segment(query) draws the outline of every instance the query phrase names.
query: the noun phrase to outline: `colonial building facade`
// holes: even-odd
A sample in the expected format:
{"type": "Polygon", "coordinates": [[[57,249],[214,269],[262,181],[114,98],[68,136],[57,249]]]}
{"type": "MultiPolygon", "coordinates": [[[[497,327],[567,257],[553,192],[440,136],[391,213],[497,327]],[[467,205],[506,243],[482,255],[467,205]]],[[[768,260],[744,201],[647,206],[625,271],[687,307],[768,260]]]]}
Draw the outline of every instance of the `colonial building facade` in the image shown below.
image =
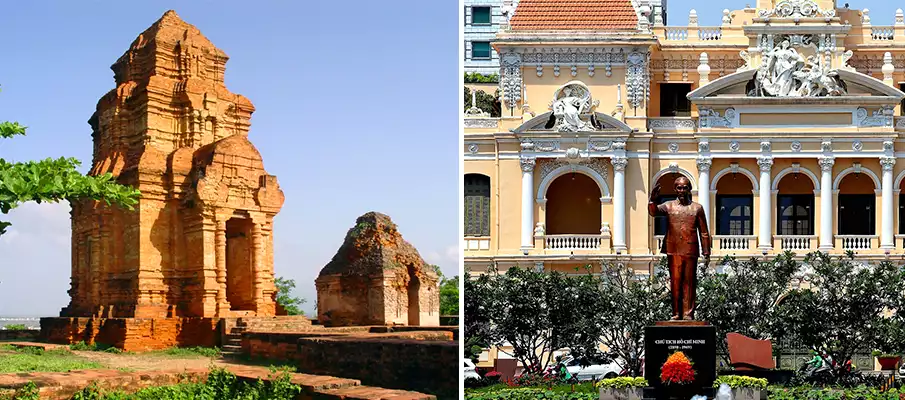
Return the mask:
{"type": "Polygon", "coordinates": [[[689,26],[666,26],[661,2],[596,0],[578,3],[561,0],[521,0],[511,19],[492,42],[500,57],[502,118],[488,118],[475,110],[464,117],[465,264],[474,274],[493,264],[502,269],[515,265],[570,272],[575,266],[618,260],[648,272],[658,260],[664,223],[647,214],[648,193],[655,184],[662,184],[661,202],[670,199],[674,179],[681,175],[692,181],[694,200],[704,205],[714,243],[713,261],[725,255],[767,257],[789,250],[801,255],[819,250],[835,254],[853,251],[864,259],[905,258],[905,162],[896,162],[905,155],[905,118],[901,112],[905,85],[905,22],[901,9],[893,16],[873,19],[869,11],[837,7],[833,0],[756,0],[756,6],[734,11],[724,10],[721,26],[700,27],[692,9],[689,26]]]}

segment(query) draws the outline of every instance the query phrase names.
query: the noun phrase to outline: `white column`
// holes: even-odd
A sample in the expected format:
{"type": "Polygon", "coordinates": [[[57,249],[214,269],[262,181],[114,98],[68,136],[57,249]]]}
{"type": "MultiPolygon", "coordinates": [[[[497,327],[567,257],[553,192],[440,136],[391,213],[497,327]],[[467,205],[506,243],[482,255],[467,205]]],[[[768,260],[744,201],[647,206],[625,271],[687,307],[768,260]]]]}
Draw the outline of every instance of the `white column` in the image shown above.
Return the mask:
{"type": "Polygon", "coordinates": [[[833,217],[832,172],[834,161],[833,157],[824,156],[817,159],[821,169],[820,192],[820,203],[821,207],[820,218],[820,228],[819,245],[818,249],[822,251],[827,251],[834,248],[833,227],[833,217]]]}
{"type": "Polygon", "coordinates": [[[614,213],[613,242],[614,250],[618,252],[625,252],[627,249],[626,243],[625,216],[626,211],[625,206],[625,169],[627,165],[627,158],[623,156],[614,156],[611,160],[614,171],[614,186],[613,197],[614,213]]]}
{"type": "Polygon", "coordinates": [[[893,168],[896,161],[895,157],[885,156],[880,158],[880,162],[882,167],[882,198],[881,203],[882,207],[881,212],[881,249],[895,249],[895,244],[893,222],[894,209],[893,204],[893,168]]]}
{"type": "Polygon", "coordinates": [[[772,235],[772,196],[771,173],[773,162],[773,157],[758,157],[758,164],[760,168],[759,191],[760,204],[759,213],[759,248],[763,250],[769,250],[773,248],[772,235]]]}
{"type": "Polygon", "coordinates": [[[699,157],[697,160],[697,167],[699,172],[698,183],[698,199],[705,212],[706,221],[708,228],[712,233],[713,229],[709,229],[711,225],[711,207],[710,202],[711,198],[709,186],[710,186],[710,169],[712,165],[712,158],[708,157],[699,157]]]}
{"type": "Polygon", "coordinates": [[[521,250],[526,251],[534,248],[534,244],[533,238],[534,224],[533,212],[534,208],[534,184],[533,173],[535,165],[535,158],[521,157],[520,162],[521,168],[523,172],[522,179],[522,202],[521,241],[521,250]]]}

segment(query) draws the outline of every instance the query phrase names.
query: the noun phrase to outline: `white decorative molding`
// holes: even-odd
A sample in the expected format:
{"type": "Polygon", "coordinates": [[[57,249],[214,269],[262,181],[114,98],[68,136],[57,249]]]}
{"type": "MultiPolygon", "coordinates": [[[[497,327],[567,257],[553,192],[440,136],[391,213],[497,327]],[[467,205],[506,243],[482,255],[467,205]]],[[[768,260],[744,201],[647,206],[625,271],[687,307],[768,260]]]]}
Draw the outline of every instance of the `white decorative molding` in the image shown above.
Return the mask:
{"type": "Polygon", "coordinates": [[[545,66],[553,66],[557,68],[561,65],[579,66],[604,65],[607,69],[614,65],[625,65],[627,56],[633,49],[628,47],[587,47],[583,48],[561,47],[519,47],[506,50],[513,53],[521,54],[523,62],[541,68],[545,66]]]}
{"type": "Polygon", "coordinates": [[[698,157],[696,160],[696,164],[699,172],[703,171],[704,172],[710,171],[710,169],[712,165],[712,158],[710,157],[698,157]]]}
{"type": "Polygon", "coordinates": [[[575,165],[581,161],[581,154],[578,148],[571,147],[565,151],[565,160],[570,164],[575,165]]]}
{"type": "Polygon", "coordinates": [[[759,189],[759,183],[758,179],[750,170],[740,167],[738,163],[731,163],[730,166],[719,171],[714,175],[711,181],[711,192],[717,192],[717,185],[720,179],[726,175],[733,174],[741,174],[747,177],[751,182],[753,191],[757,192],[759,189]]]}
{"type": "Polygon", "coordinates": [[[790,146],[791,151],[794,152],[800,152],[802,149],[802,145],[800,141],[793,141],[790,146]]]}
{"type": "Polygon", "coordinates": [[[863,143],[859,140],[854,140],[852,144],[852,151],[859,152],[861,152],[863,149],[863,143]]]}
{"type": "MultiPolygon", "coordinates": [[[[852,167],[847,168],[840,172],[835,178],[833,182],[832,190],[838,191],[841,183],[844,177],[850,174],[863,174],[869,176],[873,183],[875,190],[881,190],[881,181],[877,174],[867,168],[865,168],[859,163],[853,163],[852,167]]],[[[881,164],[883,162],[881,157],[881,164]]]]}
{"type": "Polygon", "coordinates": [[[556,139],[552,140],[522,139],[520,146],[523,151],[530,151],[551,152],[560,150],[560,141],[556,139]]]}
{"type": "Polygon", "coordinates": [[[884,141],[883,144],[883,151],[889,153],[893,152],[894,150],[894,142],[892,141],[884,141]]]}
{"type": "Polygon", "coordinates": [[[468,145],[468,149],[469,153],[474,154],[475,154],[478,152],[479,148],[478,144],[474,143],[469,143],[468,145]]]}
{"type": "Polygon", "coordinates": [[[603,198],[611,198],[610,190],[606,182],[608,174],[606,165],[604,159],[600,158],[586,158],[574,164],[558,160],[542,160],[540,167],[540,183],[538,187],[537,198],[538,203],[546,198],[546,192],[552,182],[557,178],[569,173],[581,173],[593,179],[597,183],[603,198]]]}
{"type": "Polygon", "coordinates": [[[699,123],[702,128],[715,128],[720,127],[731,128],[735,127],[735,120],[737,116],[735,109],[731,108],[726,109],[724,117],[722,116],[716,111],[708,107],[701,107],[699,111],[699,123]]]}
{"type": "Polygon", "coordinates": [[[823,172],[831,172],[835,162],[835,158],[833,157],[819,157],[818,160],[818,164],[823,172]]]}
{"type": "MultiPolygon", "coordinates": [[[[775,175],[772,180],[772,186],[771,188],[774,192],[778,190],[778,186],[780,182],[786,175],[796,173],[803,174],[810,178],[813,184],[815,192],[820,190],[820,181],[816,174],[806,168],[802,167],[797,163],[793,163],[792,167],[785,168],[775,175]]],[[[772,167],[772,158],[770,164],[772,167]]]]}
{"type": "Polygon", "coordinates": [[[772,168],[772,166],[774,162],[772,157],[758,157],[757,159],[757,163],[761,171],[769,172],[772,168]]]}
{"type": "Polygon", "coordinates": [[[697,180],[694,174],[691,173],[691,172],[679,167],[677,163],[670,163],[667,167],[657,172],[653,177],[651,181],[653,186],[656,182],[665,175],[670,174],[674,174],[678,173],[686,177],[692,185],[693,190],[697,190],[697,180]]]}
{"type": "Polygon", "coordinates": [[[589,151],[594,151],[598,152],[609,151],[613,145],[613,141],[599,141],[591,140],[588,142],[587,149],[589,151]]]}
{"type": "Polygon", "coordinates": [[[648,62],[649,53],[636,51],[629,54],[627,58],[627,71],[626,82],[627,98],[629,105],[633,108],[638,108],[644,105],[649,95],[648,62]]]}
{"type": "Polygon", "coordinates": [[[698,149],[699,153],[705,153],[710,152],[710,143],[706,139],[702,139],[698,144],[698,149]]]}
{"type": "Polygon", "coordinates": [[[495,118],[470,118],[466,117],[464,120],[464,128],[497,128],[499,125],[499,119],[495,118]]]}
{"type": "Polygon", "coordinates": [[[737,141],[731,141],[729,145],[729,148],[730,152],[736,153],[740,151],[740,143],[737,141]]]}
{"type": "Polygon", "coordinates": [[[760,148],[762,152],[767,153],[771,152],[772,145],[771,147],[771,142],[767,141],[761,141],[760,144],[760,148]]]}
{"type": "Polygon", "coordinates": [[[696,125],[694,120],[690,118],[679,118],[667,117],[657,118],[648,118],[648,125],[650,129],[688,129],[692,130],[696,128],[696,125]]]}
{"type": "Polygon", "coordinates": [[[623,156],[615,156],[611,158],[611,164],[612,164],[615,171],[624,171],[627,165],[627,157],[623,156]]]}
{"type": "Polygon", "coordinates": [[[761,18],[828,18],[832,18],[836,16],[836,9],[830,9],[824,10],[820,9],[815,1],[811,0],[782,0],[772,9],[761,9],[757,15],[761,18]]]}
{"type": "Polygon", "coordinates": [[[508,108],[514,108],[521,99],[522,87],[522,81],[521,70],[522,58],[520,54],[512,52],[506,52],[501,55],[500,60],[500,67],[501,71],[500,78],[500,86],[502,93],[502,97],[508,108]]]}
{"type": "Polygon", "coordinates": [[[677,153],[679,149],[679,147],[678,143],[674,142],[672,142],[668,144],[668,150],[672,153],[677,153]]]}
{"type": "Polygon", "coordinates": [[[894,121],[894,108],[888,105],[884,105],[870,115],[866,108],[861,107],[856,110],[856,122],[858,127],[893,127],[894,121]]]}
{"type": "Polygon", "coordinates": [[[821,144],[821,150],[825,153],[831,153],[833,150],[831,141],[822,141],[821,144]]]}
{"type": "Polygon", "coordinates": [[[896,163],[896,159],[895,157],[883,156],[884,157],[880,157],[880,163],[883,171],[893,171],[895,163],[896,163]]]}
{"type": "Polygon", "coordinates": [[[520,160],[520,166],[523,172],[531,172],[533,171],[536,164],[536,159],[533,157],[521,157],[520,160]]]}

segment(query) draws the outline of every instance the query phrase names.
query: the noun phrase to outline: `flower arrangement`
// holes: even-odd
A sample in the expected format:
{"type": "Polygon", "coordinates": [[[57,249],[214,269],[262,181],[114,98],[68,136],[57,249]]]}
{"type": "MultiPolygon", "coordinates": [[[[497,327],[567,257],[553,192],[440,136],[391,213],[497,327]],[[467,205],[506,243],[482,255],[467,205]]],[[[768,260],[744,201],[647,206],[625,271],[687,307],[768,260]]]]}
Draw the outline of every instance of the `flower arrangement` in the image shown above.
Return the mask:
{"type": "Polygon", "coordinates": [[[682,352],[676,352],[671,355],[663,365],[661,371],[661,379],[664,384],[688,384],[693,382],[695,373],[693,369],[692,364],[688,357],[682,352]]]}

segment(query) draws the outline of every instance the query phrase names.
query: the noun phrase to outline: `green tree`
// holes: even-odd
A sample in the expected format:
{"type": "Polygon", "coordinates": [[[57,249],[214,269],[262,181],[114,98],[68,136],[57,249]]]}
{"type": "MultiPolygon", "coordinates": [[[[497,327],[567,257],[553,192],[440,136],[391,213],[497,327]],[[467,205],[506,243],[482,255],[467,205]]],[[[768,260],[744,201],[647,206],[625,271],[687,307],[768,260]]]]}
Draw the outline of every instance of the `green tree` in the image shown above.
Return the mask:
{"type": "Polygon", "coordinates": [[[640,376],[644,349],[644,331],[646,327],[669,318],[671,313],[669,285],[665,272],[665,259],[664,257],[652,276],[638,274],[632,269],[621,263],[613,264],[604,264],[600,276],[598,308],[599,312],[600,339],[621,366],[627,370],[631,376],[640,376]]]}
{"type": "Polygon", "coordinates": [[[700,276],[697,292],[696,318],[707,321],[716,327],[718,352],[725,364],[729,365],[728,348],[725,336],[732,331],[756,339],[769,339],[773,337],[773,326],[778,317],[775,308],[776,301],[790,288],[793,277],[799,268],[799,263],[793,259],[794,254],[789,251],[767,262],[754,259],[742,262],[732,257],[727,257],[721,261],[722,271],[699,271],[700,276]]]}
{"type": "MultiPolygon", "coordinates": [[[[481,90],[477,90],[475,93],[476,99],[476,106],[486,113],[489,113],[490,117],[501,117],[501,103],[498,88],[492,96],[481,90]]],[[[464,110],[467,111],[471,106],[471,98],[472,96],[471,91],[468,87],[464,87],[464,91],[465,95],[464,100],[464,110]]]]}
{"type": "MultiPolygon", "coordinates": [[[[0,214],[6,214],[21,204],[32,201],[38,203],[71,200],[90,199],[118,205],[131,210],[137,203],[141,193],[135,188],[118,184],[115,177],[110,173],[94,176],[86,176],[76,171],[81,162],[73,158],[46,159],[38,161],[10,162],[0,158],[0,214]]],[[[24,136],[27,128],[16,122],[0,122],[0,139],[7,139],[17,136],[24,136]]],[[[10,222],[0,221],[0,236],[10,227],[10,222]]]]}
{"type": "Polygon", "coordinates": [[[459,315],[459,292],[458,288],[459,282],[459,276],[455,276],[451,279],[442,278],[440,288],[440,315],[459,315]]]}
{"type": "Polygon", "coordinates": [[[288,315],[304,315],[304,311],[299,308],[302,304],[306,303],[306,300],[301,298],[292,296],[292,292],[296,285],[295,281],[291,279],[286,279],[282,277],[277,277],[274,282],[277,289],[277,293],[276,302],[285,309],[288,315]]]}
{"type": "Polygon", "coordinates": [[[901,268],[889,262],[883,262],[872,266],[856,261],[851,253],[846,257],[834,257],[822,252],[814,252],[805,257],[802,269],[811,287],[794,289],[782,298],[776,307],[778,316],[775,330],[777,337],[790,337],[801,341],[804,346],[824,349],[833,359],[837,368],[841,368],[857,353],[870,351],[877,343],[878,329],[895,296],[901,296],[901,268]]]}

